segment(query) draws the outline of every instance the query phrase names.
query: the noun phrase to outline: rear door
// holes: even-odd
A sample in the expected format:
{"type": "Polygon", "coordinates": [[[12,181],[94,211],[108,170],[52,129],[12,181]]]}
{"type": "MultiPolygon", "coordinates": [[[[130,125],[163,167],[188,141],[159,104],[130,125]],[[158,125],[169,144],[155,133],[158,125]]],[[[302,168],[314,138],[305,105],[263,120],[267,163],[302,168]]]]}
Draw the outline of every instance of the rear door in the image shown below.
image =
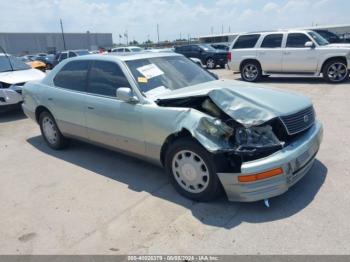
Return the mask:
{"type": "Polygon", "coordinates": [[[142,133],[142,105],[124,102],[117,99],[116,94],[117,89],[121,87],[127,87],[131,88],[129,83],[124,73],[116,62],[102,61],[95,61],[92,65],[89,75],[89,83],[87,89],[88,92],[85,105],[88,134],[89,140],[130,152],[143,155],[145,150],[144,139],[140,133],[142,133]]]}
{"type": "Polygon", "coordinates": [[[260,63],[262,67],[262,70],[266,72],[281,72],[282,70],[282,46],[283,34],[281,33],[275,34],[269,34],[265,36],[262,40],[260,47],[257,52],[257,56],[260,63]]]}
{"type": "Polygon", "coordinates": [[[182,47],[178,47],[176,51],[177,52],[184,55],[184,56],[189,57],[191,52],[191,46],[180,46],[182,47]]]}
{"type": "Polygon", "coordinates": [[[317,52],[315,48],[305,47],[305,43],[313,40],[308,36],[304,33],[288,33],[287,39],[285,48],[283,52],[283,56],[282,69],[284,73],[315,73],[317,70],[318,61],[317,52]]]}
{"type": "Polygon", "coordinates": [[[191,57],[201,59],[202,57],[202,52],[205,50],[202,50],[199,46],[195,45],[191,45],[190,48],[189,54],[188,57],[191,57]]]}
{"type": "Polygon", "coordinates": [[[55,87],[51,87],[46,93],[47,105],[54,116],[61,132],[64,134],[72,135],[78,137],[87,138],[85,113],[85,109],[84,107],[86,94],[85,93],[87,85],[87,75],[90,62],[86,60],[79,61],[73,61],[69,62],[58,72],[53,80],[55,87]]]}
{"type": "Polygon", "coordinates": [[[231,61],[230,66],[233,70],[238,71],[239,71],[239,66],[243,60],[248,59],[255,59],[256,57],[256,46],[258,41],[260,37],[260,34],[251,34],[249,35],[240,35],[236,41],[234,43],[231,50],[231,61]]]}

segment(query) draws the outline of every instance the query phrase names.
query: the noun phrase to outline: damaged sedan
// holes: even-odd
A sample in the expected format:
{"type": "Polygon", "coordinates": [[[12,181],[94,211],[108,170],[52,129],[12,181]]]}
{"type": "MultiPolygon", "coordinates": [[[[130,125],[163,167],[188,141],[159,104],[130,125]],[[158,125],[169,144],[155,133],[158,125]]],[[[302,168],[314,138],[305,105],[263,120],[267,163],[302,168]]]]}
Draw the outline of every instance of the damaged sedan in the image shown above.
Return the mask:
{"type": "Polygon", "coordinates": [[[61,149],[67,146],[69,139],[79,139],[129,154],[163,166],[176,190],[186,197],[198,201],[211,201],[225,192],[229,200],[248,202],[267,199],[282,194],[303,177],[312,167],[322,139],[322,125],[317,121],[312,103],[308,98],[292,93],[232,80],[219,80],[212,74],[181,55],[173,53],[138,53],[126,54],[94,55],[69,59],[62,62],[40,82],[25,84],[23,91],[24,102],[22,106],[25,113],[39,124],[44,140],[52,149],[61,149]]]}

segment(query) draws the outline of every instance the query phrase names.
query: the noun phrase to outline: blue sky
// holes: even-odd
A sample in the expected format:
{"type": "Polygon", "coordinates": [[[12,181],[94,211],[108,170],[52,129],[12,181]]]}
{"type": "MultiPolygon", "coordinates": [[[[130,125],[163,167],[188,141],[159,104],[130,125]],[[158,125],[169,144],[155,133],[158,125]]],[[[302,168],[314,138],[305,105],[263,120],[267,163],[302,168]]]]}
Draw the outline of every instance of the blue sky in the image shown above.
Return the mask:
{"type": "Polygon", "coordinates": [[[221,33],[223,24],[224,32],[240,32],[309,26],[313,24],[323,25],[327,24],[350,24],[350,0],[344,0],[220,0],[94,0],[0,0],[0,32],[59,32],[59,18],[63,19],[65,31],[70,32],[113,32],[114,41],[119,42],[118,35],[128,31],[129,39],[143,41],[147,39],[156,40],[156,24],[160,24],[160,40],[169,40],[190,35],[195,37],[201,35],[209,34],[213,28],[214,33],[221,33]]]}

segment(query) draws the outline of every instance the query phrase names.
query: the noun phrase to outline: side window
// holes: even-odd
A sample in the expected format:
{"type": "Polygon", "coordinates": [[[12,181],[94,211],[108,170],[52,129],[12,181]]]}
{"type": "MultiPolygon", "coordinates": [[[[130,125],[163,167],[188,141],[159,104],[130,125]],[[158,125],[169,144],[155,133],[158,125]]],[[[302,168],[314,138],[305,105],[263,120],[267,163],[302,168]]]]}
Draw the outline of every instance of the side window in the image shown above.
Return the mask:
{"type": "Polygon", "coordinates": [[[261,45],[261,48],[281,48],[283,36],[283,34],[272,34],[265,36],[265,37],[261,45]]]}
{"type": "Polygon", "coordinates": [[[191,51],[195,52],[199,52],[201,50],[199,46],[194,45],[192,46],[191,47],[191,51]]]}
{"type": "Polygon", "coordinates": [[[306,35],[302,33],[292,33],[288,34],[288,35],[286,47],[293,48],[304,48],[306,42],[311,41],[311,39],[306,35]]]}
{"type": "Polygon", "coordinates": [[[59,60],[63,60],[67,58],[67,53],[61,53],[59,60]]]}
{"type": "Polygon", "coordinates": [[[55,75],[54,82],[55,86],[64,88],[77,91],[85,91],[87,82],[87,74],[89,65],[89,61],[73,61],[68,63],[55,75]]]}
{"type": "Polygon", "coordinates": [[[131,51],[127,48],[126,47],[124,51],[126,52],[130,52],[131,51]]]}
{"type": "Polygon", "coordinates": [[[111,62],[99,61],[95,61],[92,67],[90,72],[89,83],[87,90],[90,93],[114,97],[116,96],[116,90],[121,87],[130,87],[129,83],[119,66],[115,63],[111,62]]]}
{"type": "Polygon", "coordinates": [[[243,35],[238,38],[233,47],[233,49],[243,49],[256,47],[255,46],[260,36],[260,34],[254,34],[252,35],[243,35]]]}
{"type": "Polygon", "coordinates": [[[69,52],[69,57],[76,57],[77,55],[73,52],[69,52]]]}
{"type": "Polygon", "coordinates": [[[185,52],[190,51],[190,46],[182,46],[177,49],[181,52],[185,52]]]}

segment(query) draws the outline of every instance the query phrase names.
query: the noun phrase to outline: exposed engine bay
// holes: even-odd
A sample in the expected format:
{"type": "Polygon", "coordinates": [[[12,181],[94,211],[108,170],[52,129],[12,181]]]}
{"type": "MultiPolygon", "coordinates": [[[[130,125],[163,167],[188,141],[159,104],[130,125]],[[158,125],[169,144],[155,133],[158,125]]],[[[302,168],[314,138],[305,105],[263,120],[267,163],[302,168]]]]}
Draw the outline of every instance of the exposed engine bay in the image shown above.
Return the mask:
{"type": "Polygon", "coordinates": [[[193,108],[206,114],[211,117],[203,117],[199,126],[201,132],[205,133],[213,139],[221,140],[226,149],[221,151],[239,156],[242,162],[261,158],[269,155],[283,148],[293,137],[288,135],[278,118],[273,119],[260,125],[247,127],[235,120],[218,107],[209,96],[196,96],[192,97],[157,100],[156,102],[159,106],[168,107],[176,107],[193,108]]]}

